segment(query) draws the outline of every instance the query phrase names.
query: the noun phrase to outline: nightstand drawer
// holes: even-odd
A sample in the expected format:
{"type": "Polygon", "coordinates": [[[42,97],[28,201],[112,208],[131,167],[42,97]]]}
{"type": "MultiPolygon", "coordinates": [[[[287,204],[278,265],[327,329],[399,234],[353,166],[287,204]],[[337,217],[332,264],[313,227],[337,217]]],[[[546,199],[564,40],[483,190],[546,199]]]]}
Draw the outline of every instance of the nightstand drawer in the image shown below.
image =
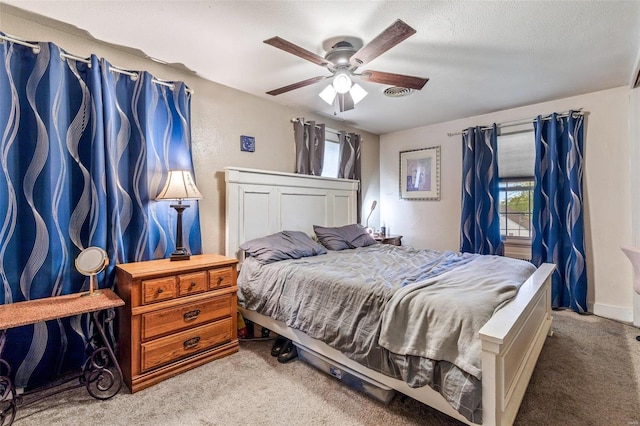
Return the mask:
{"type": "Polygon", "coordinates": [[[179,275],[178,280],[179,296],[182,296],[199,293],[207,290],[207,278],[206,271],[201,271],[201,272],[179,275]]]}
{"type": "Polygon", "coordinates": [[[233,273],[234,268],[229,267],[210,270],[209,273],[209,288],[211,289],[225,287],[230,286],[235,284],[233,273]]]}
{"type": "Polygon", "coordinates": [[[142,303],[145,304],[153,303],[174,298],[176,295],[176,285],[175,276],[168,277],[142,281],[142,303]]]}
{"type": "Polygon", "coordinates": [[[145,341],[159,336],[193,327],[218,319],[231,316],[233,312],[232,301],[232,296],[228,294],[184,305],[174,308],[164,309],[142,315],[142,340],[145,341]]]}
{"type": "Polygon", "coordinates": [[[157,339],[141,345],[141,364],[142,372],[213,347],[231,341],[232,337],[232,321],[230,317],[222,320],[169,336],[157,339]]]}

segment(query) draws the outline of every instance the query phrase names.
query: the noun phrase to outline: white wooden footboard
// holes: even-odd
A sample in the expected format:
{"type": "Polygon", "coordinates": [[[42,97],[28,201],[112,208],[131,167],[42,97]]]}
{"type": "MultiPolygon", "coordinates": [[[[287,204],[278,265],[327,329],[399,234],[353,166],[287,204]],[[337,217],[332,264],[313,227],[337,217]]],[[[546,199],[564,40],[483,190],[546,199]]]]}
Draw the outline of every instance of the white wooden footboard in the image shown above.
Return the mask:
{"type": "Polygon", "coordinates": [[[537,270],[520,288],[515,299],[495,314],[480,330],[482,347],[483,425],[509,425],[513,423],[544,342],[547,335],[551,335],[551,275],[556,266],[552,264],[543,264],[537,270]]]}

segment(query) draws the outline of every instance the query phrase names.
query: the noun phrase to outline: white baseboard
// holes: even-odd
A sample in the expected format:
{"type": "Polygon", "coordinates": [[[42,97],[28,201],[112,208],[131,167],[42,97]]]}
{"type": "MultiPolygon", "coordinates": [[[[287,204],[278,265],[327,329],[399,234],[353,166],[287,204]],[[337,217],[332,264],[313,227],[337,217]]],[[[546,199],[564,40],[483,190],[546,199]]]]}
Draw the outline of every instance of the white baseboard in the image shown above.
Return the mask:
{"type": "Polygon", "coordinates": [[[616,306],[594,303],[591,311],[596,315],[602,317],[624,322],[632,323],[634,318],[633,317],[633,308],[624,308],[616,306]]]}

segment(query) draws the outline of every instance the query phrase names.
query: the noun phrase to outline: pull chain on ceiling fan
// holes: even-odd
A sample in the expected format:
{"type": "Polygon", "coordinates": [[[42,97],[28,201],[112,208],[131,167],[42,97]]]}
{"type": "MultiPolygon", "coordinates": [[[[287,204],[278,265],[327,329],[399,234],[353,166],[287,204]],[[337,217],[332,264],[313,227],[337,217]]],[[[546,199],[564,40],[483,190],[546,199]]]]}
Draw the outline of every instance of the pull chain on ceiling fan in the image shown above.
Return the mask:
{"type": "Polygon", "coordinates": [[[368,94],[361,86],[353,82],[354,77],[360,78],[370,82],[421,90],[429,79],[424,78],[371,70],[366,70],[357,75],[355,71],[417,32],[417,31],[399,19],[368,43],[358,50],[348,41],[339,41],[333,45],[324,58],[277,36],[263,41],[267,44],[280,49],[321,66],[326,67],[333,75],[315,77],[272,90],[266,93],[274,96],[319,82],[332,77],[333,81],[320,93],[320,97],[328,103],[333,104],[337,97],[339,108],[341,112],[353,109],[355,105],[368,94]]]}

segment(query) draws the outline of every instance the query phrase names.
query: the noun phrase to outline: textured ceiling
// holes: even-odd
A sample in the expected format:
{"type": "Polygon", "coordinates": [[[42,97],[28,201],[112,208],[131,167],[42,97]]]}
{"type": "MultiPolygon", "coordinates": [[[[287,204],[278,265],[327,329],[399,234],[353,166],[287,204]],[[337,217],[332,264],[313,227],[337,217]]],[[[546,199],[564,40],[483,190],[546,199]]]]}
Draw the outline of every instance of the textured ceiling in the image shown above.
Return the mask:
{"type": "Polygon", "coordinates": [[[416,34],[362,68],[430,78],[424,89],[404,98],[387,98],[381,92],[388,86],[365,82],[359,83],[370,93],[355,109],[335,116],[361,129],[380,134],[631,84],[635,76],[640,43],[640,1],[445,1],[99,1],[49,1],[10,0],[5,3],[73,25],[106,42],[139,49],[149,56],[171,63],[181,63],[202,77],[283,104],[312,111],[325,116],[334,116],[334,110],[317,96],[326,84],[320,83],[273,97],[264,92],[313,77],[330,74],[326,69],[265,44],[263,40],[276,35],[324,57],[323,41],[341,35],[361,38],[366,43],[399,18],[417,30],[416,34]]]}

